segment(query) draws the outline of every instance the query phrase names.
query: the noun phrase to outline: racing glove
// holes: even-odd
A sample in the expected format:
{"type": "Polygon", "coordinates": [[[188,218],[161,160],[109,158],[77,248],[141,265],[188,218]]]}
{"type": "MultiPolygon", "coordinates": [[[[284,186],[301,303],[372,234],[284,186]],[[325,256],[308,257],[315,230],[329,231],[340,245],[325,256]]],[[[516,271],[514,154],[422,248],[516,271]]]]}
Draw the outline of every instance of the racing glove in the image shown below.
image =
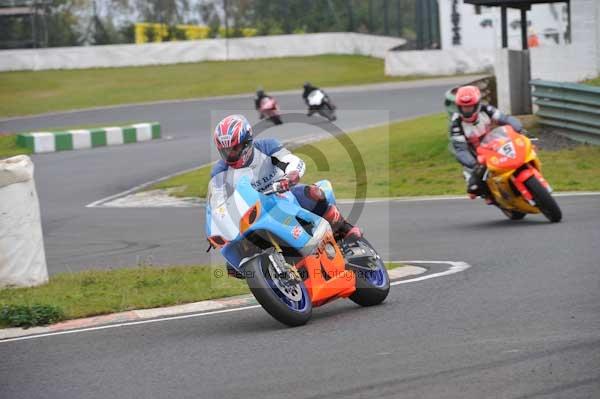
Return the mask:
{"type": "Polygon", "coordinates": [[[279,192],[284,192],[289,191],[291,187],[295,186],[299,182],[300,178],[300,173],[296,170],[292,170],[283,178],[273,184],[273,190],[279,192]]]}

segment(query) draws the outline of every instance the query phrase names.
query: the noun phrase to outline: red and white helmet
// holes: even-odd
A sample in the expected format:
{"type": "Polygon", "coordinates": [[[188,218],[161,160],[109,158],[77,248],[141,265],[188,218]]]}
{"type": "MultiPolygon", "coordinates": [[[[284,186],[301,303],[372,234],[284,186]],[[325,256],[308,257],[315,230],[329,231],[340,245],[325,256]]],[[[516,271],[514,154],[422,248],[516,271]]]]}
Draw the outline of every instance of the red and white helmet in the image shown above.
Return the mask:
{"type": "Polygon", "coordinates": [[[251,162],[253,153],[253,134],[252,127],[247,119],[241,115],[230,115],[219,122],[215,129],[213,137],[217,149],[222,159],[230,166],[236,169],[246,167],[251,162]]]}
{"type": "Polygon", "coordinates": [[[481,93],[478,87],[474,86],[463,86],[458,89],[455,99],[455,103],[462,119],[467,122],[475,122],[478,118],[481,105],[481,93]]]}

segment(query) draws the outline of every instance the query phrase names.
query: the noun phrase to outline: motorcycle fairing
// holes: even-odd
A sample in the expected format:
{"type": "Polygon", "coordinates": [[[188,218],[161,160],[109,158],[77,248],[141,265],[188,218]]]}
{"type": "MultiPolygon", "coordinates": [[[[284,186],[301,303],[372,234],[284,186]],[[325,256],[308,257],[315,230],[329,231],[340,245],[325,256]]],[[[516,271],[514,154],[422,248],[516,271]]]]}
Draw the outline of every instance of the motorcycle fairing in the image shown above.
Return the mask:
{"type": "Polygon", "coordinates": [[[535,205],[531,194],[524,183],[530,176],[536,176],[548,189],[549,187],[539,171],[541,168],[541,164],[529,139],[515,132],[508,126],[504,126],[495,129],[485,137],[477,151],[479,160],[484,162],[489,170],[487,182],[489,188],[499,206],[505,209],[529,213],[540,213],[539,209],[535,205]],[[518,194],[514,192],[514,188],[518,190],[518,194]]]}
{"type": "MultiPolygon", "coordinates": [[[[288,192],[282,194],[264,195],[255,190],[251,185],[248,177],[244,176],[240,179],[235,190],[223,204],[215,204],[210,201],[207,205],[207,232],[210,236],[221,235],[227,242],[221,248],[221,253],[232,266],[239,270],[248,258],[249,235],[260,234],[265,237],[267,232],[305,257],[313,252],[327,234],[331,234],[331,227],[327,221],[301,207],[292,193],[288,192]],[[240,231],[245,214],[253,209],[261,209],[252,223],[246,223],[245,231],[240,231]]],[[[327,182],[320,182],[332,199],[331,185],[327,182]]]]}
{"type": "Polygon", "coordinates": [[[308,94],[307,99],[309,105],[312,106],[320,106],[323,102],[325,97],[324,93],[320,90],[314,90],[308,94]]]}

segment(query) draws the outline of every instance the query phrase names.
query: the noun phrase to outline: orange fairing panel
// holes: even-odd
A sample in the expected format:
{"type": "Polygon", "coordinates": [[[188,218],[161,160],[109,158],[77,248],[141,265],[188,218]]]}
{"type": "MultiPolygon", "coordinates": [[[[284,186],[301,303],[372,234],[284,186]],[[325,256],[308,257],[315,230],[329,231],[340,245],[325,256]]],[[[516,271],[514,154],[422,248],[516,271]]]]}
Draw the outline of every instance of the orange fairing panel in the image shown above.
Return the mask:
{"type": "Polygon", "coordinates": [[[349,297],[355,290],[355,274],[345,268],[345,260],[330,232],[328,233],[315,254],[305,257],[301,262],[296,265],[297,269],[305,268],[308,274],[309,278],[304,281],[312,301],[314,307],[319,306],[333,299],[340,297],[349,297]]]}

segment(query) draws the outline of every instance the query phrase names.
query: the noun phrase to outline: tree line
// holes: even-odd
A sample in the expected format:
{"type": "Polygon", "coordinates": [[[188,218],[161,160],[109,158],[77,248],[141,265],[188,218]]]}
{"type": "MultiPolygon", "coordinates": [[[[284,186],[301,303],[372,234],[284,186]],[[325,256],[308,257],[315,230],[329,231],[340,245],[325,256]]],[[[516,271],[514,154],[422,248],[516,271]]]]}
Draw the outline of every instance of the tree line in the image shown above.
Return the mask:
{"type": "MultiPolygon", "coordinates": [[[[163,40],[182,40],[186,36],[177,30],[177,25],[206,25],[209,29],[209,37],[238,37],[243,35],[243,30],[250,28],[258,35],[346,31],[404,37],[409,41],[409,47],[430,47],[434,40],[424,46],[419,41],[423,24],[437,25],[437,21],[426,21],[432,15],[424,15],[418,2],[436,3],[436,0],[144,0],[33,0],[24,2],[35,5],[37,10],[34,16],[18,17],[3,16],[0,22],[0,42],[2,47],[44,47],[133,43],[135,39],[135,22],[146,22],[164,24],[169,32],[163,40]]],[[[156,35],[149,29],[146,36],[156,35]]]]}

